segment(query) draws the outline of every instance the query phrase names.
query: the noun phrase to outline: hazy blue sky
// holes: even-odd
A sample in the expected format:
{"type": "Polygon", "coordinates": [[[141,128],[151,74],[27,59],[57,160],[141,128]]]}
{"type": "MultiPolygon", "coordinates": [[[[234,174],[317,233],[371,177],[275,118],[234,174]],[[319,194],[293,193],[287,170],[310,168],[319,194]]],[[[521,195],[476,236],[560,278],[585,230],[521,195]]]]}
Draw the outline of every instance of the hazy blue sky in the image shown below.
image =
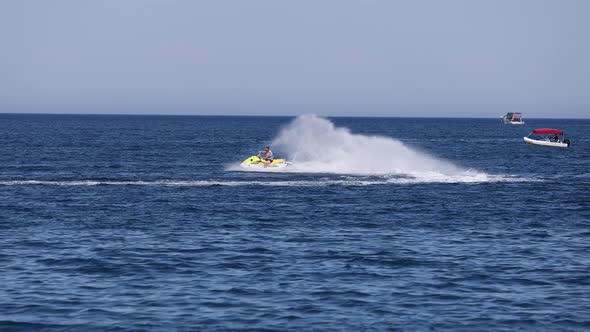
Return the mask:
{"type": "Polygon", "coordinates": [[[590,117],[590,1],[586,0],[435,0],[429,1],[349,0],[202,0],[1,0],[0,5],[0,112],[254,114],[292,114],[418,116],[475,116],[496,117],[508,111],[523,111],[527,117],[590,117]]]}

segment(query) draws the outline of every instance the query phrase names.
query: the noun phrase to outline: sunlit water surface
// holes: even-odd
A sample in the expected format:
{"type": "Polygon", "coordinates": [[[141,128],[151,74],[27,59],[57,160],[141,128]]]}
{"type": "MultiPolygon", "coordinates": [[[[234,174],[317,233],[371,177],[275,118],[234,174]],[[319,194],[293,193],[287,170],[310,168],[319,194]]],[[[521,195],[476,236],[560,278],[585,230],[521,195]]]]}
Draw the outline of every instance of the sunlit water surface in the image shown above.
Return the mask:
{"type": "Polygon", "coordinates": [[[14,115],[0,116],[0,331],[256,330],[469,330],[590,330],[590,120],[528,120],[524,126],[503,125],[499,119],[437,119],[278,117],[213,117],[14,115]],[[294,162],[286,171],[246,172],[237,164],[270,143],[276,155],[294,162]],[[553,127],[564,130],[574,144],[568,149],[527,146],[522,139],[534,127],[553,127]]]}

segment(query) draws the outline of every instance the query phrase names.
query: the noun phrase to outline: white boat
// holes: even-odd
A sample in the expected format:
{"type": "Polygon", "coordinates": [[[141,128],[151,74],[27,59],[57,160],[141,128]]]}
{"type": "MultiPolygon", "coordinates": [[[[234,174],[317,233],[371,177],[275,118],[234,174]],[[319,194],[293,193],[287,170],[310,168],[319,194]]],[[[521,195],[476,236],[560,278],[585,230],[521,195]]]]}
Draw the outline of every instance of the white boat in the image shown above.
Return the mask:
{"type": "Polygon", "coordinates": [[[529,144],[536,145],[554,147],[560,147],[565,148],[569,147],[571,143],[569,139],[564,138],[564,132],[560,130],[551,128],[537,128],[532,131],[527,137],[523,137],[524,141],[529,144]]]}
{"type": "Polygon", "coordinates": [[[504,124],[514,124],[516,125],[523,124],[525,123],[522,116],[522,113],[510,112],[506,114],[506,115],[502,117],[504,124]]]}

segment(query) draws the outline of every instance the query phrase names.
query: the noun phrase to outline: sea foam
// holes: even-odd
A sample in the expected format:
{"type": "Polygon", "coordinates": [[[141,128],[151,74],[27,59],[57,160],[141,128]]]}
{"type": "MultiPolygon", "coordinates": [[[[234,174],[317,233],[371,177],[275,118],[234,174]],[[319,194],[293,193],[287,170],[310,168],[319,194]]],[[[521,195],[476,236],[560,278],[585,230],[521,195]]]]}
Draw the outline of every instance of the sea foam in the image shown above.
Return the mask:
{"type": "Polygon", "coordinates": [[[481,172],[462,168],[449,161],[440,159],[410,147],[395,138],[380,136],[371,136],[351,133],[349,129],[335,126],[332,122],[327,119],[313,115],[305,115],[297,118],[279,133],[272,143],[275,150],[285,152],[288,160],[295,166],[289,168],[289,171],[309,173],[321,173],[367,175],[403,175],[418,179],[426,180],[430,179],[434,182],[484,182],[488,180],[488,174],[481,172]]]}

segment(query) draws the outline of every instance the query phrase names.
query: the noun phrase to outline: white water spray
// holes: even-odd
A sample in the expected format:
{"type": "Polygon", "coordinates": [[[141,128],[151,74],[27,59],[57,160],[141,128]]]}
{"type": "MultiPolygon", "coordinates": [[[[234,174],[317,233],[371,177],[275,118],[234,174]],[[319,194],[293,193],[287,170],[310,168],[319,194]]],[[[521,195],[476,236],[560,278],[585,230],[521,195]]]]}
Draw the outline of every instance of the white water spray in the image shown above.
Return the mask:
{"type": "Polygon", "coordinates": [[[287,153],[287,159],[294,164],[291,171],[302,172],[345,174],[407,176],[425,181],[444,182],[476,182],[489,181],[485,173],[464,169],[448,161],[442,160],[408,147],[398,140],[389,137],[369,136],[351,133],[348,129],[336,127],[330,120],[313,115],[305,115],[297,118],[289,125],[281,131],[273,143],[274,149],[287,153]]]}

